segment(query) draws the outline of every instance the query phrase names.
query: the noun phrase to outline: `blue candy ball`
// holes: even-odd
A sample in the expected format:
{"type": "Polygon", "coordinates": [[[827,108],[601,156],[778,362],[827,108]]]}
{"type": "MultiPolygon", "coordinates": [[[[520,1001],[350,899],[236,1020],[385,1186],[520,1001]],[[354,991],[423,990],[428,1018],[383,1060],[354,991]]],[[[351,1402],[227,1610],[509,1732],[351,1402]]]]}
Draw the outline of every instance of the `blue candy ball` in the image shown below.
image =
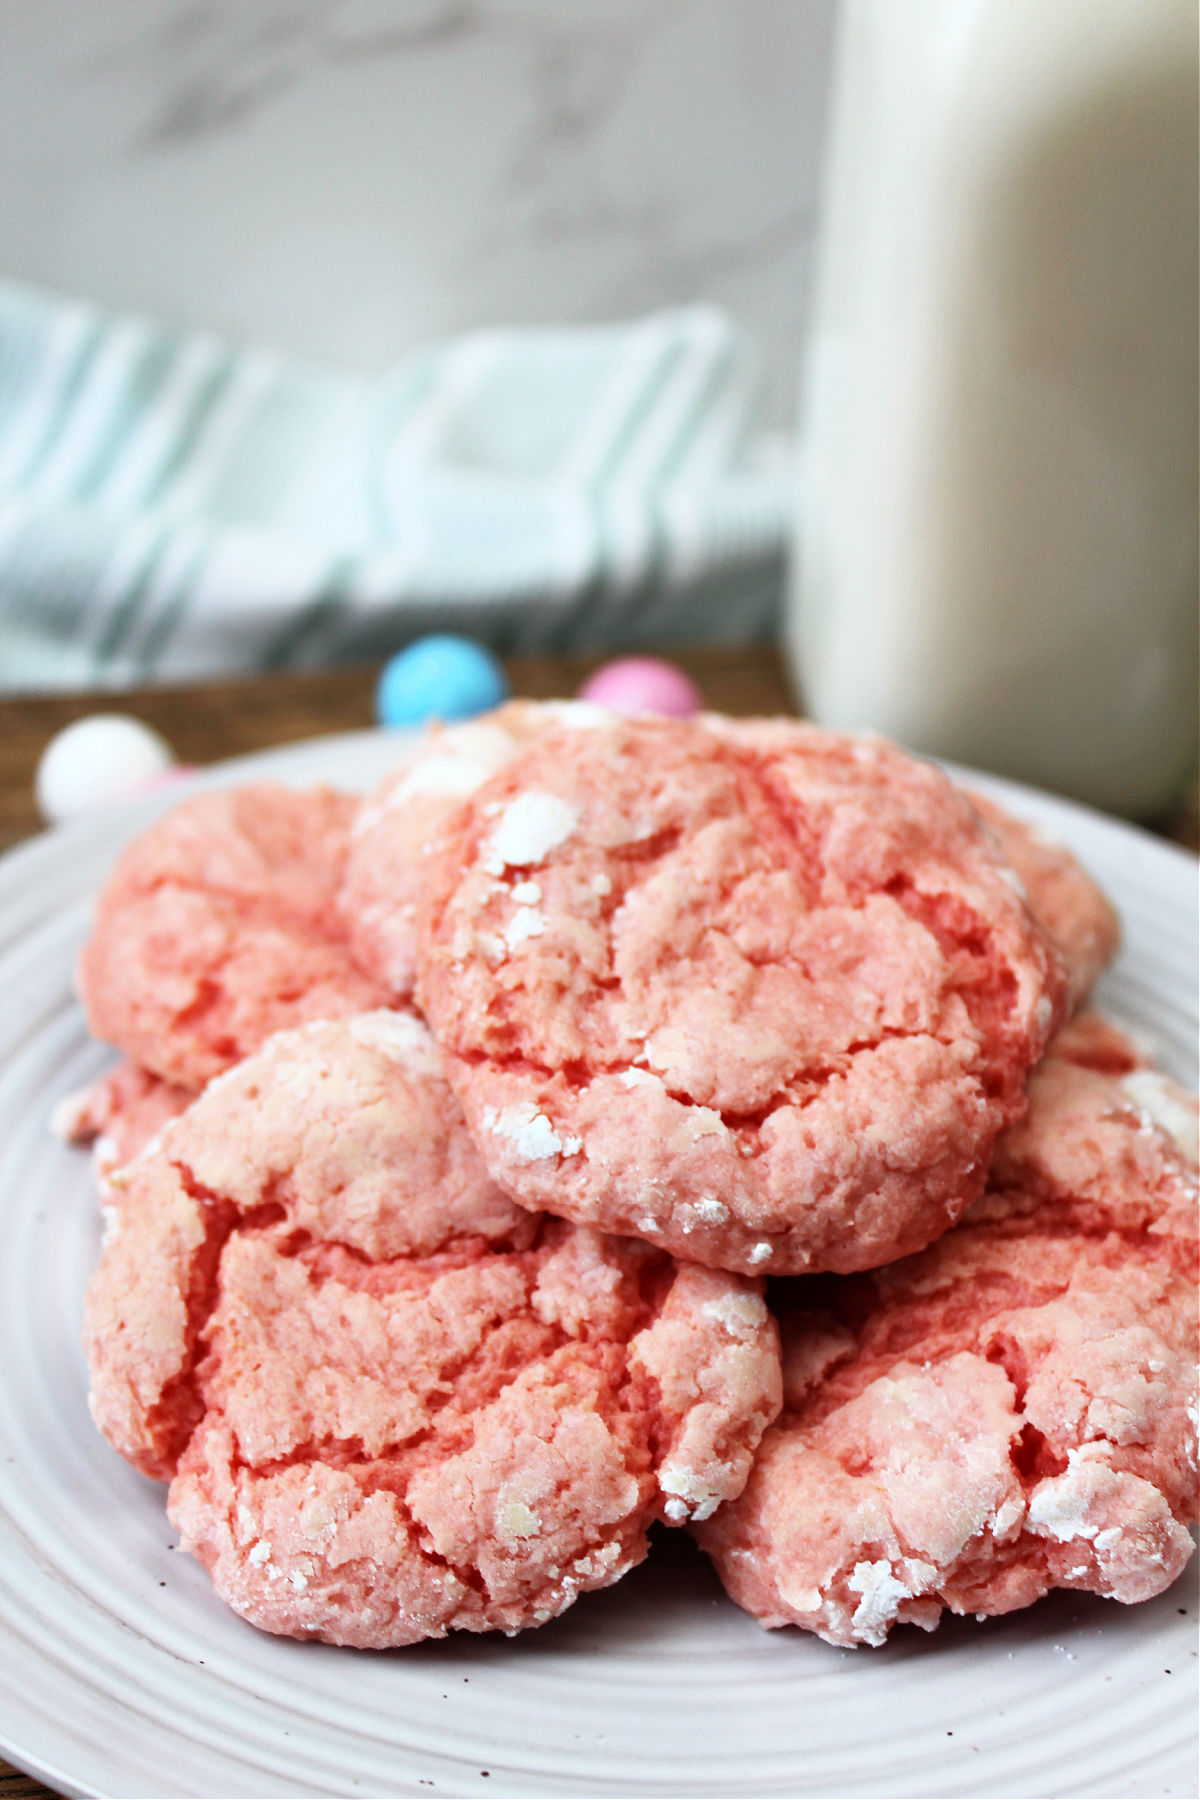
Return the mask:
{"type": "Polygon", "coordinates": [[[508,697],[510,687],[501,666],[490,652],[470,639],[448,634],[421,637],[391,659],[383,669],[376,693],[376,716],[382,726],[396,728],[421,726],[432,720],[453,721],[467,719],[496,707],[508,697]]]}

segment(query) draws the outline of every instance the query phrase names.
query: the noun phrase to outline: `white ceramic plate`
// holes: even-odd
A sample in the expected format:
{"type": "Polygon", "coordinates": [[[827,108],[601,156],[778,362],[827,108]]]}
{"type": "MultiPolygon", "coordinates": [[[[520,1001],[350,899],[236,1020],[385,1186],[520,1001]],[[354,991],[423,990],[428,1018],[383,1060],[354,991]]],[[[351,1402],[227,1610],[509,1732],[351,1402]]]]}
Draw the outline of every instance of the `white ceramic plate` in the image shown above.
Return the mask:
{"type": "MultiPolygon", "coordinates": [[[[263,1637],[222,1608],[193,1560],[175,1554],[159,1488],[135,1475],[98,1437],[88,1420],[79,1332],[82,1296],[97,1250],[96,1208],[86,1159],[54,1142],[46,1126],[52,1103],[105,1066],[71,997],[71,962],[86,929],[88,901],[120,844],[179,796],[177,792],[48,834],[0,862],[0,1741],[12,1758],[73,1796],[415,1795],[1153,1796],[1195,1794],[1195,1581],[1139,1609],[1063,1594],[1005,1620],[948,1622],[933,1636],[901,1630],[883,1650],[837,1651],[800,1632],[765,1633],[725,1600],[702,1558],[677,1533],[663,1537],[649,1563],[613,1590],[584,1598],[560,1621],[516,1639],[464,1637],[381,1655],[263,1637]]],[[[1067,841],[1112,892],[1124,915],[1127,945],[1100,998],[1110,1013],[1148,1036],[1173,1074],[1196,1082],[1196,863],[1185,854],[1099,816],[1011,786],[975,778],[1013,808],[1067,841]]],[[[399,756],[398,739],[367,732],[245,759],[202,777],[204,785],[264,775],[365,787],[399,756]]]]}

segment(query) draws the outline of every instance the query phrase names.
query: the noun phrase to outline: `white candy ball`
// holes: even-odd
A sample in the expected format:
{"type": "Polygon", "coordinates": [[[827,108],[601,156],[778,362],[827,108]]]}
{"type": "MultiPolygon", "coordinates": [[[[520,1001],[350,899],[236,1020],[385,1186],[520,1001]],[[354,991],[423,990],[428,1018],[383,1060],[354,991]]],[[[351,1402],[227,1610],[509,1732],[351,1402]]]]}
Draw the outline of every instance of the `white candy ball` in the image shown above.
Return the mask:
{"type": "Polygon", "coordinates": [[[129,715],[97,714],[80,719],[56,734],[42,754],[35,776],[35,798],[42,814],[49,822],[64,822],[93,808],[134,795],[172,767],[176,758],[165,740],[150,727],[129,715]]]}

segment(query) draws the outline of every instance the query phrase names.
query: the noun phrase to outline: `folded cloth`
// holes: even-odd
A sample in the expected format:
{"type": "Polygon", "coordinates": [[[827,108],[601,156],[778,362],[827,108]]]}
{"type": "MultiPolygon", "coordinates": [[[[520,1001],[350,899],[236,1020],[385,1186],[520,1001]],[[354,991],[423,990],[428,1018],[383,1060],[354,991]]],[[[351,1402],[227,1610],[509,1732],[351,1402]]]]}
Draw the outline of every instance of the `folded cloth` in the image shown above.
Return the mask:
{"type": "Polygon", "coordinates": [[[633,645],[690,638],[748,640],[773,630],[791,496],[786,467],[752,466],[745,447],[755,382],[746,338],[716,309],[695,305],[622,326],[478,331],[413,355],[380,379],[356,379],[265,350],[235,348],[208,333],[182,332],[0,283],[0,688],[118,687],[251,668],[305,666],[385,655],[422,630],[461,630],[509,650],[633,645]]]}

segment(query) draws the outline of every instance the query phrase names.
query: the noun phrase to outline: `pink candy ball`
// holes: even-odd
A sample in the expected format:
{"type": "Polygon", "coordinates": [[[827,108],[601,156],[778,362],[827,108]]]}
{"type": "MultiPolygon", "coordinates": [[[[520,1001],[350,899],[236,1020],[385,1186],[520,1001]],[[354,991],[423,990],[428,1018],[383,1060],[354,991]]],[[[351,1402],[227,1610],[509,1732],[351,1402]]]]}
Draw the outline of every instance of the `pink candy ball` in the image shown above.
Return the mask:
{"type": "Polygon", "coordinates": [[[692,680],[681,670],[669,662],[647,657],[628,657],[610,662],[592,674],[580,689],[580,698],[628,714],[655,713],[679,717],[691,715],[703,707],[702,697],[692,680]]]}

